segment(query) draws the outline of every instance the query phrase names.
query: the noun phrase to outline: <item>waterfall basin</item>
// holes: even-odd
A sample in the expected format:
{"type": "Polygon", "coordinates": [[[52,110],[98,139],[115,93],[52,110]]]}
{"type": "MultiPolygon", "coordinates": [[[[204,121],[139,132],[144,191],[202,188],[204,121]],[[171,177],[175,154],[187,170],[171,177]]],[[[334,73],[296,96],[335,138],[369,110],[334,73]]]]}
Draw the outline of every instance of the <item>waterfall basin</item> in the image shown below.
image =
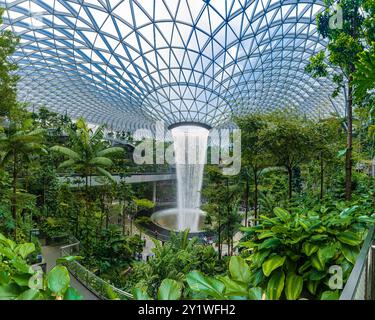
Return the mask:
{"type": "MultiPolygon", "coordinates": [[[[155,224],[164,229],[171,231],[178,231],[176,232],[185,231],[179,229],[179,224],[180,212],[178,208],[171,208],[173,209],[168,209],[155,212],[151,217],[151,221],[155,224]]],[[[205,232],[205,222],[206,214],[202,210],[198,209],[184,209],[184,214],[189,221],[193,217],[199,221],[197,230],[190,230],[190,233],[200,233],[205,232]]]]}

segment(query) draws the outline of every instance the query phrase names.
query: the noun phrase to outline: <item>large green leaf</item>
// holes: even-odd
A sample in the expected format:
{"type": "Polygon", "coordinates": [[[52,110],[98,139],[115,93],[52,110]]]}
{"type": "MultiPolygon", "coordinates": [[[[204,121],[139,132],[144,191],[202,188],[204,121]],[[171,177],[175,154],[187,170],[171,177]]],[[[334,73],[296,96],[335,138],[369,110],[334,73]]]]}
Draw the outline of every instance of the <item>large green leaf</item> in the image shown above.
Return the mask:
{"type": "Polygon", "coordinates": [[[41,294],[40,293],[38,290],[34,289],[29,289],[25,291],[17,297],[17,300],[36,300],[40,299],[41,294]]]}
{"type": "Polygon", "coordinates": [[[324,234],[318,234],[311,237],[312,242],[313,241],[323,241],[327,239],[328,237],[328,235],[324,234]]]}
{"type": "Polygon", "coordinates": [[[13,283],[10,284],[1,286],[0,287],[0,300],[13,300],[17,298],[21,292],[20,291],[20,287],[13,283]]]}
{"type": "Polygon", "coordinates": [[[249,300],[262,300],[263,296],[263,293],[262,288],[258,287],[254,287],[250,289],[249,288],[248,296],[249,300]]]}
{"type": "Polygon", "coordinates": [[[28,255],[35,251],[35,247],[34,243],[25,243],[17,246],[15,250],[21,257],[25,259],[28,255]]]}
{"type": "Polygon", "coordinates": [[[345,209],[339,214],[340,218],[345,218],[349,216],[359,208],[361,207],[358,206],[352,206],[354,207],[350,207],[345,209]]]}
{"type": "Polygon", "coordinates": [[[259,251],[251,255],[249,259],[252,263],[253,265],[257,267],[261,267],[264,260],[268,257],[271,252],[272,251],[265,250],[263,251],[259,251]]]}
{"type": "Polygon", "coordinates": [[[69,168],[73,167],[75,165],[76,161],[72,159],[68,159],[70,160],[67,160],[61,163],[59,166],[60,169],[69,168]]]}
{"type": "Polygon", "coordinates": [[[104,157],[96,157],[92,159],[91,159],[89,163],[92,165],[96,165],[105,167],[109,167],[113,165],[113,161],[111,159],[104,157]]]}
{"type": "Polygon", "coordinates": [[[284,209],[277,207],[273,209],[273,211],[276,216],[281,220],[284,222],[286,222],[290,216],[289,212],[284,209]]]}
{"type": "Polygon", "coordinates": [[[272,231],[268,230],[265,231],[263,230],[259,231],[262,232],[256,237],[260,240],[272,237],[276,234],[272,231]]]}
{"type": "Polygon", "coordinates": [[[21,258],[19,256],[15,256],[11,261],[12,264],[14,268],[15,268],[21,273],[30,273],[30,274],[34,273],[34,272],[30,266],[21,258]]]}
{"type": "Polygon", "coordinates": [[[116,182],[115,178],[111,175],[111,173],[104,169],[99,167],[96,168],[96,169],[100,175],[107,177],[110,181],[115,182],[116,182]]]}
{"type": "Polygon", "coordinates": [[[305,261],[298,269],[298,272],[301,274],[305,272],[307,269],[311,267],[311,261],[307,260],[309,261],[305,261]]]}
{"type": "Polygon", "coordinates": [[[71,149],[61,146],[55,146],[50,148],[51,151],[57,152],[66,156],[76,161],[80,161],[81,159],[80,155],[76,152],[71,149]]]}
{"type": "Polygon", "coordinates": [[[285,279],[285,275],[283,271],[281,270],[275,270],[269,280],[267,286],[267,291],[266,291],[268,299],[273,300],[278,300],[280,297],[284,288],[285,279]]]}
{"type": "Polygon", "coordinates": [[[83,300],[83,297],[75,288],[69,287],[66,291],[64,295],[64,300],[83,300]]]}
{"type": "Polygon", "coordinates": [[[375,217],[373,217],[362,215],[357,218],[358,222],[360,222],[368,224],[375,224],[375,217]]]}
{"type": "Polygon", "coordinates": [[[228,297],[247,297],[248,293],[248,284],[236,281],[232,279],[227,276],[223,277],[219,277],[219,279],[225,286],[225,296],[228,297]]]}
{"type": "Polygon", "coordinates": [[[313,254],[318,251],[319,247],[318,245],[310,243],[311,242],[304,242],[302,248],[302,252],[306,254],[307,256],[311,256],[313,254]]]}
{"type": "Polygon", "coordinates": [[[250,269],[248,265],[244,259],[238,256],[232,256],[230,260],[229,267],[229,271],[233,280],[245,283],[247,283],[250,281],[251,275],[250,269]]]}
{"type": "Polygon", "coordinates": [[[346,259],[347,260],[354,265],[356,261],[357,257],[359,253],[359,247],[343,245],[340,247],[342,248],[342,252],[344,256],[346,259]]]}
{"type": "Polygon", "coordinates": [[[99,152],[97,154],[98,157],[106,157],[110,155],[116,154],[120,154],[124,152],[124,149],[120,147],[113,147],[106,149],[99,152]]]}
{"type": "Polygon", "coordinates": [[[275,238],[268,238],[260,244],[258,248],[259,250],[268,249],[273,249],[278,247],[281,243],[281,241],[279,239],[275,238]]]}
{"type": "Polygon", "coordinates": [[[315,295],[317,290],[318,284],[319,286],[319,281],[315,281],[309,280],[307,282],[307,288],[309,292],[313,295],[315,295]]]}
{"type": "Polygon", "coordinates": [[[133,289],[133,295],[135,300],[144,300],[144,301],[148,300],[152,300],[144,288],[140,288],[138,287],[133,289]]]}
{"type": "Polygon", "coordinates": [[[327,276],[327,272],[325,270],[321,271],[315,270],[317,269],[313,269],[308,273],[309,279],[309,280],[314,281],[319,281],[323,279],[327,276]]]}
{"type": "Polygon", "coordinates": [[[261,268],[254,272],[252,272],[250,282],[253,286],[259,286],[265,278],[265,277],[261,268]]]}
{"type": "Polygon", "coordinates": [[[324,270],[324,266],[325,266],[322,262],[318,257],[317,254],[314,254],[311,258],[311,262],[313,267],[317,270],[319,271],[323,271],[324,270]]]}
{"type": "Polygon", "coordinates": [[[268,277],[273,271],[283,265],[285,261],[286,257],[282,257],[277,255],[275,255],[266,260],[262,265],[262,268],[264,275],[268,277]]]}
{"type": "Polygon", "coordinates": [[[335,246],[331,244],[319,249],[317,253],[317,256],[323,266],[330,260],[335,256],[336,252],[337,251],[335,246]]]}
{"type": "Polygon", "coordinates": [[[337,291],[327,291],[323,292],[321,296],[321,300],[339,300],[340,296],[339,292],[337,291]]]}
{"type": "Polygon", "coordinates": [[[187,282],[190,286],[191,290],[200,292],[208,295],[220,300],[224,299],[223,293],[225,289],[225,285],[220,281],[211,277],[204,276],[201,272],[197,271],[193,271],[188,273],[186,277],[187,282]]]}
{"type": "Polygon", "coordinates": [[[70,278],[69,273],[66,267],[59,265],[53,268],[48,274],[47,279],[48,288],[54,293],[59,296],[63,296],[65,292],[68,288],[70,284],[70,278]]]}
{"type": "Polygon", "coordinates": [[[10,248],[6,247],[0,246],[0,255],[2,255],[9,259],[13,259],[16,255],[10,248]]]}
{"type": "Polygon", "coordinates": [[[15,283],[21,286],[27,287],[29,285],[30,277],[31,279],[31,274],[28,274],[24,273],[22,274],[16,274],[12,277],[15,283]]]}
{"type": "Polygon", "coordinates": [[[362,243],[362,239],[360,235],[351,231],[345,231],[343,232],[342,232],[336,236],[339,241],[343,243],[347,244],[351,246],[357,246],[361,244],[362,243]]]}
{"type": "Polygon", "coordinates": [[[1,270],[0,273],[0,285],[6,285],[10,283],[10,276],[9,272],[5,271],[6,270],[1,270]]]}
{"type": "Polygon", "coordinates": [[[287,299],[290,300],[296,300],[300,297],[303,287],[303,280],[302,276],[300,276],[294,273],[289,273],[286,278],[285,289],[285,294],[287,299]]]}
{"type": "Polygon", "coordinates": [[[181,297],[181,291],[182,289],[181,284],[174,280],[170,279],[164,279],[161,284],[158,290],[158,300],[179,300],[181,297]]]}

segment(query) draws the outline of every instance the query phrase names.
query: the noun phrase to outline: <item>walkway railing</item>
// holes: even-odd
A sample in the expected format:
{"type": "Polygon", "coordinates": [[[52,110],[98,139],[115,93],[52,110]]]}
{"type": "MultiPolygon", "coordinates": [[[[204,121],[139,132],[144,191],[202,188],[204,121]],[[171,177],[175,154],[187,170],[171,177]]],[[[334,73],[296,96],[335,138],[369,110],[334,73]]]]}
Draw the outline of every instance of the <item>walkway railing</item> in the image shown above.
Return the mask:
{"type": "Polygon", "coordinates": [[[372,227],[368,232],[367,236],[362,247],[352,271],[346,284],[341,295],[340,300],[375,300],[375,227],[372,227]]]}
{"type": "MultiPolygon", "coordinates": [[[[97,276],[82,265],[77,261],[72,261],[64,263],[67,268],[72,275],[84,286],[95,295],[99,298],[103,300],[129,300],[134,299],[132,295],[119,289],[97,276]]],[[[60,254],[63,258],[63,256],[79,255],[79,249],[80,243],[77,239],[73,237],[69,237],[69,244],[61,247],[60,250],[60,254]]]]}

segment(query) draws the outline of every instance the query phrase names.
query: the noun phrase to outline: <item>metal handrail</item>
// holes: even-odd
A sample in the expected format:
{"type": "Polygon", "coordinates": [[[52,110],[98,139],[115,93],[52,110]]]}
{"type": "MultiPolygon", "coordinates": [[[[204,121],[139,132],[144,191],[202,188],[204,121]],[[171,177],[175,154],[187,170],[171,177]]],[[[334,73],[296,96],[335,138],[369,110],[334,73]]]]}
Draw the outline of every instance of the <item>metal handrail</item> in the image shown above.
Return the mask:
{"type": "Polygon", "coordinates": [[[361,250],[351,273],[348,279],[340,297],[340,300],[357,300],[357,296],[360,284],[364,281],[364,293],[361,300],[374,299],[375,293],[375,234],[375,227],[369,228],[369,230],[361,250]]]}
{"type": "MultiPolygon", "coordinates": [[[[64,262],[70,273],[79,281],[79,282],[96,296],[103,300],[112,300],[116,299],[123,300],[130,300],[134,299],[133,295],[122,290],[116,287],[104,280],[97,276],[82,265],[77,261],[64,262]]],[[[61,257],[71,255],[79,252],[80,241],[74,237],[70,237],[69,240],[70,244],[60,247],[60,253],[61,257]]]]}

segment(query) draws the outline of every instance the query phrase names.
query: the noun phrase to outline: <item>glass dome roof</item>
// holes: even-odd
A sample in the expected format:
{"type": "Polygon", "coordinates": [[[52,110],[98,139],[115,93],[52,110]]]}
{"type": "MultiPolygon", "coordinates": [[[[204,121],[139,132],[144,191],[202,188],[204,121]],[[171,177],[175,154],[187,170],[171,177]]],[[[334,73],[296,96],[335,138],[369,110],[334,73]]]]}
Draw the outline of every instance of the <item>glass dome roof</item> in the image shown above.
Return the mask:
{"type": "Polygon", "coordinates": [[[150,126],[156,120],[163,120],[170,124],[181,122],[199,122],[213,126],[225,124],[231,115],[257,111],[265,112],[279,108],[292,107],[309,117],[322,117],[333,112],[344,114],[344,104],[342,95],[332,101],[330,97],[335,87],[331,80],[312,78],[303,71],[310,56],[321,50],[327,44],[316,34],[315,15],[323,9],[323,1],[257,0],[2,0],[0,6],[6,8],[3,28],[11,29],[21,37],[21,44],[14,57],[20,68],[19,97],[37,108],[42,105],[61,113],[67,113],[73,117],[84,116],[91,122],[108,124],[112,128],[132,130],[150,126]]]}

